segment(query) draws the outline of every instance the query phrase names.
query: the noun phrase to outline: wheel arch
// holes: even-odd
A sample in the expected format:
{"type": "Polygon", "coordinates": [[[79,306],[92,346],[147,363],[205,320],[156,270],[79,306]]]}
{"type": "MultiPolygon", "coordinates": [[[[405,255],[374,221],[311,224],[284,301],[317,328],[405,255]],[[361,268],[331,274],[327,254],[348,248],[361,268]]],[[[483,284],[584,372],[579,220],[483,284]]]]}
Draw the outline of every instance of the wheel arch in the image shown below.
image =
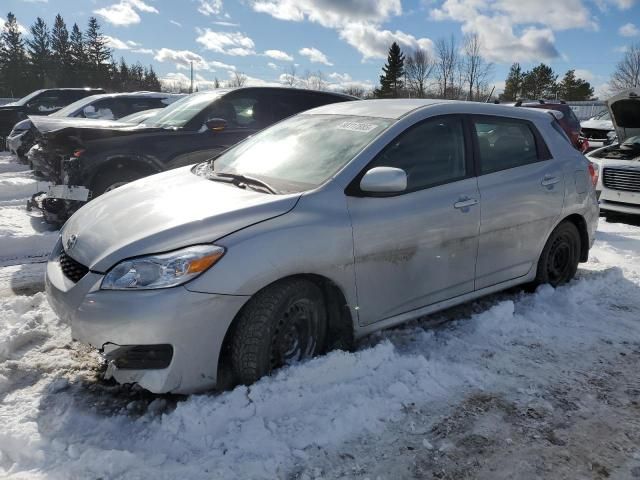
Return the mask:
{"type": "Polygon", "coordinates": [[[580,237],[580,262],[585,262],[588,260],[589,248],[590,244],[589,240],[589,236],[586,221],[582,215],[575,213],[567,216],[561,221],[568,221],[574,224],[578,230],[580,237]]]}
{"type": "Polygon", "coordinates": [[[95,168],[90,177],[88,184],[92,187],[100,175],[110,171],[121,169],[133,169],[151,175],[162,171],[153,162],[137,156],[123,154],[110,157],[95,168]]]}
{"type": "Polygon", "coordinates": [[[240,315],[255,295],[264,290],[285,281],[293,279],[304,279],[313,283],[322,290],[324,299],[328,314],[327,343],[324,350],[328,351],[336,349],[349,350],[353,347],[355,322],[347,303],[346,298],[342,290],[334,281],[322,275],[306,273],[290,275],[280,278],[264,286],[248,299],[237,313],[227,329],[218,358],[218,379],[225,379],[225,370],[230,370],[230,347],[235,331],[235,326],[240,315]]]}

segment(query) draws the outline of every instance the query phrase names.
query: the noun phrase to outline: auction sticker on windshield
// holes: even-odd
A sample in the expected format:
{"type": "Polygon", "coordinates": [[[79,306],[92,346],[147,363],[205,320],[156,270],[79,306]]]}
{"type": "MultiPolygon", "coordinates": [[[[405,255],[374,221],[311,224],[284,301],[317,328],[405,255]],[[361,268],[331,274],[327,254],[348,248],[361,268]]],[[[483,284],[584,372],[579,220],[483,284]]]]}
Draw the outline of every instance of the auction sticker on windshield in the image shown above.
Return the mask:
{"type": "Polygon", "coordinates": [[[354,131],[366,133],[371,131],[375,129],[376,125],[368,123],[362,123],[349,121],[345,121],[337,126],[338,129],[354,131]]]}

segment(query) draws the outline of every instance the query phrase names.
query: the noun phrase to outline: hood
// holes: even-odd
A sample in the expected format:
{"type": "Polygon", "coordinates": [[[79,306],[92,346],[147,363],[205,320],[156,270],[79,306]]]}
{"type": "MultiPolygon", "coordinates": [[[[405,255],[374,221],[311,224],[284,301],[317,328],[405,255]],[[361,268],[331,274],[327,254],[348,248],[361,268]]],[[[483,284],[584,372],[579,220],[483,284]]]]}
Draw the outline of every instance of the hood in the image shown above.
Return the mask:
{"type": "Polygon", "coordinates": [[[116,121],[80,118],[55,117],[45,116],[33,116],[29,117],[37,131],[36,135],[41,138],[49,142],[60,143],[65,139],[72,137],[81,145],[84,140],[89,140],[117,136],[124,136],[138,133],[142,131],[150,130],[137,125],[134,126],[116,121]]]}
{"type": "Polygon", "coordinates": [[[95,271],[104,272],[123,259],[146,254],[159,253],[201,243],[209,243],[240,229],[286,213],[294,207],[300,195],[272,195],[239,188],[231,184],[212,181],[194,174],[189,166],[142,179],[109,192],[86,204],[68,220],[62,231],[62,244],[66,245],[72,234],[76,236],[75,244],[68,253],[71,257],[95,271]]]}
{"type": "Polygon", "coordinates": [[[581,127],[582,128],[600,130],[610,131],[614,130],[613,122],[610,120],[604,120],[590,119],[580,123],[581,127]]]}
{"type": "Polygon", "coordinates": [[[634,136],[640,135],[640,88],[635,88],[624,91],[609,99],[606,102],[608,108],[616,131],[619,143],[623,143],[627,139],[634,136]]]}

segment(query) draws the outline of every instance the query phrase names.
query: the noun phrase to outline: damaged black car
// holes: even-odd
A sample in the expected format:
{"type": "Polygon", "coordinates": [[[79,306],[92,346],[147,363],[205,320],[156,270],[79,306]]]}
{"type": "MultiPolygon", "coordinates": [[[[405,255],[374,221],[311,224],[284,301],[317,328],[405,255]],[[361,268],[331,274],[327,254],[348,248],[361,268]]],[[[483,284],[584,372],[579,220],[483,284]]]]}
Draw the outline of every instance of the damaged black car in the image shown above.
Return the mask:
{"type": "Polygon", "coordinates": [[[248,87],[235,89],[220,89],[192,94],[174,103],[140,125],[130,126],[119,124],[97,124],[68,119],[62,122],[44,117],[33,121],[36,131],[38,155],[42,157],[40,161],[47,164],[46,175],[53,184],[48,191],[35,195],[28,204],[29,209],[35,207],[42,209],[46,220],[51,223],[61,224],[83,204],[91,199],[131,181],[166,170],[197,163],[216,157],[226,149],[258,131],[280,120],[303,111],[326,104],[354,100],[358,98],[342,94],[290,88],[266,87],[248,87]]]}

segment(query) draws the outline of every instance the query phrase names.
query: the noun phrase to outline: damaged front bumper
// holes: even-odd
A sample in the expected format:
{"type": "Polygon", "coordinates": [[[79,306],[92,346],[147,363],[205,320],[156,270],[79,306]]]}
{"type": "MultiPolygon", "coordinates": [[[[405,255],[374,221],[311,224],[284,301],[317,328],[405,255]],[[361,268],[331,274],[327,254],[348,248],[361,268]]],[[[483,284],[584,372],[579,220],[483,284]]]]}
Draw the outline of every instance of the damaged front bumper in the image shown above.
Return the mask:
{"type": "Polygon", "coordinates": [[[28,211],[35,209],[42,211],[45,221],[50,224],[61,225],[76,211],[91,198],[91,191],[85,187],[79,186],[57,185],[51,185],[46,192],[41,191],[33,195],[27,202],[26,207],[28,211]]]}

